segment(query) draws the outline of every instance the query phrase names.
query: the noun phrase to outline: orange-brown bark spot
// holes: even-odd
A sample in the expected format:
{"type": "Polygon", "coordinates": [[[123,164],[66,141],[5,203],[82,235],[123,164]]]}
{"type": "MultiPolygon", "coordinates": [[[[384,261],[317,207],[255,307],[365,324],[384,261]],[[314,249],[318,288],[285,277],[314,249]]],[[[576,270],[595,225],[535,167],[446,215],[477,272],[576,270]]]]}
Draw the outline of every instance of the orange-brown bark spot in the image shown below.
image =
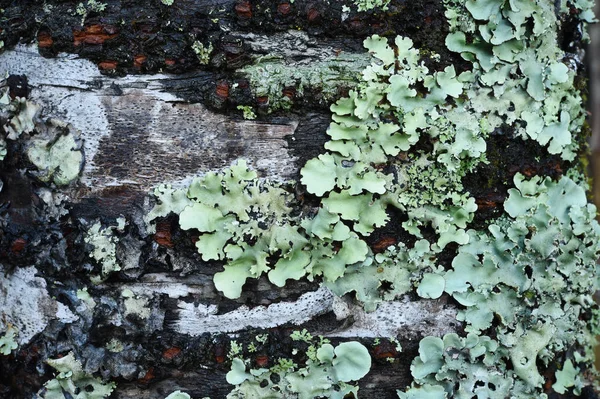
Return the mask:
{"type": "Polygon", "coordinates": [[[240,1],[235,7],[236,14],[240,17],[247,18],[251,18],[252,16],[252,7],[249,1],[240,1]]]}
{"type": "Polygon", "coordinates": [[[23,238],[16,238],[18,239],[14,240],[11,246],[11,251],[16,254],[20,253],[25,247],[27,243],[27,241],[23,238]]]}
{"type": "Polygon", "coordinates": [[[38,35],[37,39],[39,48],[47,48],[52,46],[53,44],[53,40],[51,36],[48,32],[40,32],[38,35]]]}
{"type": "Polygon", "coordinates": [[[290,99],[291,101],[295,97],[296,89],[295,87],[287,87],[282,90],[282,95],[290,99]]]}
{"type": "Polygon", "coordinates": [[[266,367],[268,363],[268,356],[264,355],[260,355],[256,357],[256,364],[260,367],[266,367]]]}
{"type": "Polygon", "coordinates": [[[397,357],[398,353],[394,345],[388,341],[384,341],[379,345],[375,346],[373,352],[373,357],[379,359],[386,358],[390,358],[397,357]]]}
{"type": "Polygon", "coordinates": [[[384,237],[372,245],[372,249],[376,252],[381,252],[388,248],[389,246],[394,245],[397,243],[397,242],[396,238],[392,237],[384,237]]]}
{"type": "Polygon", "coordinates": [[[286,2],[287,3],[282,3],[278,5],[277,9],[280,14],[283,15],[287,15],[290,11],[291,10],[291,6],[290,4],[286,2]]]}
{"type": "Polygon", "coordinates": [[[103,61],[98,64],[99,68],[103,70],[115,70],[117,67],[118,63],[116,61],[106,60],[108,61],[103,61]]]}
{"type": "Polygon", "coordinates": [[[171,228],[171,224],[167,221],[161,221],[157,223],[156,230],[154,237],[155,242],[162,246],[170,248],[175,247],[172,241],[171,228]]]}
{"type": "Polygon", "coordinates": [[[142,54],[139,54],[134,57],[134,67],[139,68],[146,62],[147,58],[146,56],[142,54]]]}
{"type": "Polygon", "coordinates": [[[141,379],[139,379],[139,382],[142,384],[149,384],[155,377],[154,369],[151,367],[141,379]]]}
{"type": "Polygon", "coordinates": [[[216,90],[216,95],[221,98],[225,99],[228,98],[229,94],[229,83],[226,81],[222,80],[217,83],[216,90]]]}
{"type": "Polygon", "coordinates": [[[171,347],[163,352],[163,358],[167,360],[171,360],[177,356],[181,353],[181,349],[177,347],[171,347]]]}
{"type": "Polygon", "coordinates": [[[81,45],[82,43],[89,44],[101,44],[108,40],[113,38],[117,36],[116,28],[110,26],[106,26],[95,24],[96,25],[87,26],[82,30],[76,30],[73,32],[74,40],[74,45],[77,46],[81,45]]]}

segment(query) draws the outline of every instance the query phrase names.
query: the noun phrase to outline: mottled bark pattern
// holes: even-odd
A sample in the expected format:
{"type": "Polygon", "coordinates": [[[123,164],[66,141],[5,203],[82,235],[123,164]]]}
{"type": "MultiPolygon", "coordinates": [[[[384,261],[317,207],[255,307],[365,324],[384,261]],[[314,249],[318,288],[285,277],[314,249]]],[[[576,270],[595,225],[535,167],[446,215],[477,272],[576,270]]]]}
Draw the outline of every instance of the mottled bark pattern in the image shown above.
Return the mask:
{"type": "MultiPolygon", "coordinates": [[[[361,326],[353,315],[338,320],[334,310],[336,298],[307,299],[319,286],[305,280],[290,282],[281,290],[264,279],[248,281],[239,300],[227,300],[213,287],[212,276],[223,268],[220,262],[203,262],[196,250],[197,233],[180,230],[175,216],[158,219],[156,232],[149,235],[142,219],[149,206],[147,192],[162,182],[179,185],[196,175],[228,166],[235,158],[247,158],[261,176],[280,181],[298,180],[300,166],[321,152],[331,115],[318,87],[308,89],[302,97],[291,87],[291,110],[270,112],[238,69],[253,63],[254,57],[273,53],[290,54],[297,44],[270,39],[290,30],[306,32],[308,40],[302,44],[316,54],[322,49],[364,54],[362,42],[370,34],[410,36],[417,48],[440,54],[440,60],[424,59],[430,69],[441,70],[452,63],[459,74],[469,63],[445,48],[447,26],[442,0],[394,0],[387,11],[352,12],[342,21],[342,8],[350,1],[294,0],[177,0],[169,7],[156,0],[105,0],[106,10],[77,15],[77,1],[0,0],[0,36],[6,50],[0,57],[0,70],[13,74],[9,80],[11,97],[27,97],[44,106],[43,117],[57,117],[76,126],[85,142],[86,163],[79,183],[61,190],[44,185],[31,176],[22,141],[9,141],[8,154],[0,166],[0,264],[7,277],[34,265],[48,292],[47,302],[55,301],[74,311],[79,303],[73,292],[85,286],[97,303],[92,317],[67,323],[51,319],[40,333],[10,356],[0,356],[0,398],[30,398],[54,373],[43,361],[74,351],[86,370],[118,383],[113,398],[161,399],[176,389],[184,389],[194,397],[223,398],[232,388],[224,379],[230,365],[227,355],[231,338],[247,346],[259,332],[270,335],[267,343],[249,356],[254,367],[272,366],[279,357],[290,357],[293,344],[289,336],[292,330],[305,328],[314,335],[326,335],[335,343],[354,335],[368,348],[374,363],[370,373],[360,381],[360,395],[365,398],[392,398],[411,381],[409,365],[417,353],[420,337],[460,330],[454,302],[447,296],[431,302],[415,297],[393,309],[404,317],[375,313],[384,332],[398,337],[404,351],[397,352],[393,343],[384,338],[376,345],[367,319],[361,326]],[[111,226],[122,215],[128,224],[118,236],[116,255],[122,269],[97,286],[90,283],[90,275],[99,273],[100,266],[89,258],[90,245],[84,241],[86,231],[96,220],[111,226]],[[306,320],[278,318],[274,325],[221,325],[239,309],[264,311],[277,304],[288,304],[297,316],[309,315],[306,320]],[[183,304],[216,306],[215,321],[222,333],[204,331],[181,333],[183,304]],[[125,289],[149,296],[150,315],[123,314],[121,292],[125,289]],[[191,46],[196,41],[214,46],[208,64],[201,64],[191,46]],[[258,120],[244,121],[236,106],[249,104],[257,108],[258,120]],[[104,347],[114,337],[125,345],[123,352],[113,353],[104,347]],[[248,34],[266,36],[267,46],[251,45],[248,34]]],[[[481,228],[500,213],[514,174],[559,176],[569,165],[531,142],[517,144],[507,139],[509,132],[497,132],[488,140],[488,163],[466,177],[464,184],[480,205],[472,227],[481,228]]],[[[395,221],[368,238],[369,245],[376,251],[394,243],[415,240],[399,227],[405,215],[391,214],[395,221]]],[[[315,200],[298,184],[289,187],[305,207],[314,206],[315,200]]],[[[567,22],[563,37],[565,46],[580,46],[574,30],[567,22]]],[[[441,265],[450,264],[457,248],[450,244],[440,258],[441,265]]],[[[288,62],[312,61],[295,54],[288,62]]],[[[349,87],[339,87],[338,98],[347,93],[349,87]]],[[[303,349],[293,359],[306,360],[303,349]]]]}

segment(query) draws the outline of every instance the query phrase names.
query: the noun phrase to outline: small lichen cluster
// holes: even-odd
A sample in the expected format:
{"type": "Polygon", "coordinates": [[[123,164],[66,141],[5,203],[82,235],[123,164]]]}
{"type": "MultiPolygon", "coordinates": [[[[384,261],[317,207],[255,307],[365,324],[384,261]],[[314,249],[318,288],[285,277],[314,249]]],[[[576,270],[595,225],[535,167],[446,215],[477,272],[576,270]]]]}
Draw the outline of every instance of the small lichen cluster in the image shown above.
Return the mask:
{"type": "Polygon", "coordinates": [[[39,397],[45,399],[65,399],[69,398],[76,399],[98,399],[107,398],[115,388],[116,384],[112,382],[107,383],[86,373],[83,369],[81,362],[77,360],[72,351],[62,358],[46,360],[48,364],[59,372],[53,379],[45,383],[44,387],[38,394],[39,397]]]}
{"type": "Polygon", "coordinates": [[[202,42],[195,40],[192,45],[192,49],[196,55],[200,64],[203,65],[207,65],[210,61],[210,56],[214,49],[213,44],[209,43],[206,47],[202,42]]]}
{"type": "Polygon", "coordinates": [[[353,0],[353,2],[357,7],[359,12],[360,11],[367,11],[376,8],[380,8],[383,10],[387,10],[389,4],[391,0],[353,0]]]}
{"type": "Polygon", "coordinates": [[[29,172],[45,183],[51,183],[59,187],[69,185],[77,179],[83,167],[84,161],[83,145],[79,132],[70,125],[55,119],[41,120],[41,106],[23,98],[17,97],[11,100],[8,88],[5,81],[0,81],[0,119],[4,121],[3,129],[4,135],[0,135],[0,162],[7,154],[6,140],[16,141],[22,140],[26,149],[25,153],[29,161],[35,168],[29,172]]]}
{"type": "Polygon", "coordinates": [[[125,219],[120,217],[117,221],[117,226],[112,226],[102,227],[102,223],[98,222],[94,223],[88,230],[84,239],[85,243],[89,244],[92,248],[89,256],[101,265],[101,271],[99,275],[91,277],[92,282],[99,283],[104,280],[112,273],[121,270],[116,257],[116,251],[118,239],[115,235],[118,232],[122,232],[125,226],[125,219]]]}
{"type": "Polygon", "coordinates": [[[18,335],[18,331],[11,323],[6,323],[6,328],[4,332],[0,337],[0,354],[5,355],[10,355],[12,351],[18,348],[18,344],[16,341],[16,336],[18,335]]]}
{"type": "Polygon", "coordinates": [[[288,64],[281,56],[266,56],[258,58],[251,64],[243,68],[239,72],[247,77],[255,97],[266,99],[269,112],[270,111],[291,109],[294,97],[302,97],[307,89],[316,90],[323,102],[329,103],[339,96],[338,90],[342,86],[346,87],[355,85],[361,70],[369,64],[369,58],[361,55],[342,53],[332,59],[314,61],[309,64],[288,64]]]}
{"type": "Polygon", "coordinates": [[[226,378],[229,383],[237,386],[227,395],[229,399],[283,397],[310,399],[317,397],[336,398],[341,399],[350,394],[357,397],[358,387],[350,383],[360,379],[367,374],[371,366],[371,359],[367,349],[362,344],[353,341],[342,343],[334,347],[327,339],[322,338],[316,339],[306,332],[295,331],[290,337],[295,341],[303,341],[310,344],[306,352],[307,359],[303,367],[288,359],[280,359],[272,368],[248,369],[247,361],[240,357],[233,357],[231,369],[226,378]]]}

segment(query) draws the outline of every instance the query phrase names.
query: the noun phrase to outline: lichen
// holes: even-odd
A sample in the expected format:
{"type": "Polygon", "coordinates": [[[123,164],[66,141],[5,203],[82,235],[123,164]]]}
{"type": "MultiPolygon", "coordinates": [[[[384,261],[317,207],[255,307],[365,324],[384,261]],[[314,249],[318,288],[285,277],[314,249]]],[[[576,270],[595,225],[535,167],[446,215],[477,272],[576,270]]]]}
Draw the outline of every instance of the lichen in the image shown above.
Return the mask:
{"type": "Polygon", "coordinates": [[[116,384],[112,382],[106,383],[99,378],[94,377],[84,372],[81,362],[75,359],[73,352],[61,358],[55,359],[48,359],[46,362],[58,372],[54,379],[50,380],[44,384],[44,388],[38,393],[39,397],[46,399],[65,399],[69,398],[78,399],[98,399],[107,398],[115,388],[116,384]]]}
{"type": "Polygon", "coordinates": [[[294,101],[294,97],[302,97],[306,91],[310,89],[319,93],[319,98],[324,102],[329,103],[339,96],[339,87],[353,87],[358,80],[360,71],[370,62],[367,56],[347,53],[342,53],[328,60],[317,60],[307,64],[291,64],[286,62],[282,56],[266,56],[258,58],[251,64],[243,68],[239,72],[247,77],[255,97],[265,99],[269,111],[290,109],[294,101]]]}
{"type": "Polygon", "coordinates": [[[214,48],[211,42],[206,46],[199,41],[194,41],[192,45],[192,49],[196,55],[198,60],[201,65],[208,65],[210,61],[210,56],[214,49],[214,48]]]}
{"type": "Polygon", "coordinates": [[[10,323],[6,323],[6,329],[0,337],[0,354],[4,355],[8,355],[14,350],[18,348],[18,344],[15,338],[18,334],[18,330],[10,323]]]}
{"type": "Polygon", "coordinates": [[[371,366],[371,359],[367,349],[360,343],[353,341],[342,343],[334,347],[327,339],[322,338],[316,339],[305,331],[295,336],[290,336],[296,341],[311,343],[306,352],[307,358],[303,368],[290,359],[280,359],[272,368],[248,369],[249,361],[237,356],[232,359],[231,369],[226,376],[227,382],[237,386],[227,395],[228,399],[243,398],[262,398],[271,397],[309,399],[316,397],[342,398],[349,394],[357,397],[358,387],[350,383],[360,379],[367,374],[371,366]]]}
{"type": "Polygon", "coordinates": [[[236,108],[241,111],[242,111],[243,115],[243,118],[247,120],[251,120],[256,119],[256,115],[252,107],[247,105],[240,105],[236,108]]]}
{"type": "Polygon", "coordinates": [[[99,221],[95,223],[87,230],[84,241],[93,248],[89,256],[95,260],[102,267],[99,275],[92,276],[91,280],[95,283],[99,283],[104,280],[112,273],[122,269],[118,262],[116,256],[116,245],[118,241],[116,234],[123,230],[125,220],[120,218],[117,222],[118,226],[111,226],[103,227],[99,221]]]}
{"type": "Polygon", "coordinates": [[[129,289],[124,289],[121,293],[121,297],[125,299],[123,300],[124,308],[124,315],[135,315],[142,319],[148,319],[151,314],[151,309],[149,306],[149,299],[142,295],[137,295],[129,289]]]}
{"type": "Polygon", "coordinates": [[[29,142],[26,153],[30,161],[38,170],[32,173],[43,182],[52,182],[57,186],[64,186],[68,185],[77,179],[83,167],[84,159],[82,144],[79,134],[73,127],[55,119],[51,119],[44,124],[37,127],[38,133],[29,142]]]}
{"type": "Polygon", "coordinates": [[[376,8],[380,8],[383,10],[387,10],[389,4],[391,0],[353,0],[353,2],[357,7],[358,11],[367,11],[376,8]]]}
{"type": "MultiPolygon", "coordinates": [[[[564,367],[556,373],[555,391],[580,390],[584,382],[573,377],[575,369],[591,368],[590,339],[584,316],[594,305],[590,295],[598,288],[595,262],[600,254],[600,228],[594,220],[596,207],[587,204],[585,181],[572,171],[555,180],[538,176],[528,179],[517,173],[503,207],[505,214],[490,223],[486,231],[468,230],[478,206],[463,185],[465,176],[486,161],[487,141],[492,134],[509,136],[514,141],[533,141],[563,161],[573,161],[580,148],[576,139],[585,118],[579,93],[573,84],[578,68],[558,45],[559,18],[551,1],[448,0],[446,14],[451,28],[445,45],[471,63],[471,69],[458,74],[453,65],[430,72],[410,38],[396,37],[394,41],[374,35],[363,42],[373,58],[351,92],[331,106],[332,118],[324,153],[308,161],[302,169],[300,182],[320,203],[310,210],[300,207],[288,186],[262,180],[241,161],[221,174],[210,173],[183,190],[157,189],[158,203],[146,221],[174,212],[179,215],[181,229],[195,229],[201,233],[197,246],[204,260],[225,260],[224,271],[215,275],[215,286],[229,298],[239,297],[245,280],[267,273],[271,282],[282,287],[288,279],[320,279],[338,296],[352,292],[367,310],[374,310],[378,303],[412,291],[426,300],[450,294],[461,307],[458,315],[467,336],[424,337],[411,369],[415,381],[400,398],[489,397],[542,398],[545,381],[537,367],[561,359],[564,367]],[[399,221],[390,218],[393,210],[405,215],[404,232],[414,236],[415,245],[400,242],[376,252],[365,243],[375,230],[399,221]],[[451,242],[459,249],[450,265],[440,265],[438,257],[451,242]],[[583,348],[583,354],[571,355],[573,347],[583,348]]],[[[304,81],[276,63],[271,68],[252,66],[246,70],[258,95],[280,100],[283,87],[304,81]],[[260,82],[263,75],[277,80],[260,82]]],[[[234,383],[260,386],[262,379],[273,385],[263,369],[248,373],[245,362],[238,358],[229,375],[234,383]]],[[[591,21],[589,1],[560,2],[561,13],[577,12],[582,22],[591,21]]],[[[276,371],[297,373],[297,364],[282,361],[276,371]]]]}

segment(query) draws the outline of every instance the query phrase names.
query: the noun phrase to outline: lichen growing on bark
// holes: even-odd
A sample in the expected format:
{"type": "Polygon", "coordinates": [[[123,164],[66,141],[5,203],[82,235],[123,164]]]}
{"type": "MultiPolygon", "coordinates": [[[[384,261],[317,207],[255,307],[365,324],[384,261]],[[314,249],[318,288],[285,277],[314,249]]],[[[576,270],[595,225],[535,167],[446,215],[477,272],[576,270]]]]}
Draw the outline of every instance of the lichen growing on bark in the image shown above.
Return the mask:
{"type": "MultiPolygon", "coordinates": [[[[585,189],[564,175],[558,182],[538,177],[528,180],[517,174],[504,206],[507,214],[488,226],[488,233],[466,230],[478,206],[461,185],[465,175],[485,160],[488,136],[513,130],[513,140],[534,140],[565,161],[572,161],[579,150],[575,136],[580,131],[585,115],[573,80],[577,71],[556,42],[559,22],[549,1],[530,2],[471,1],[447,2],[450,33],[446,40],[447,47],[472,63],[472,68],[458,75],[452,66],[430,73],[410,39],[397,37],[393,45],[377,35],[364,41],[373,58],[357,87],[331,107],[334,117],[328,131],[331,140],[324,145],[328,152],[308,161],[301,172],[301,184],[321,201],[315,213],[294,218],[284,215],[266,220],[263,213],[254,213],[258,229],[248,236],[260,237],[264,230],[282,224],[288,231],[291,246],[303,252],[298,260],[289,246],[284,247],[278,265],[288,257],[289,265],[269,271],[270,280],[280,286],[289,278],[323,276],[324,281],[340,294],[353,292],[371,310],[378,302],[414,289],[423,298],[436,298],[446,291],[464,307],[458,316],[469,336],[425,337],[419,357],[413,362],[414,383],[401,397],[424,395],[434,398],[480,395],[484,397],[542,397],[543,378],[538,371],[538,364],[557,360],[568,350],[577,350],[579,363],[590,369],[589,331],[584,322],[578,322],[593,304],[591,295],[597,287],[595,261],[600,252],[600,229],[594,220],[595,208],[586,204],[585,189]],[[420,240],[421,251],[403,258],[405,253],[392,247],[376,255],[364,242],[373,231],[390,223],[386,208],[394,206],[409,217],[401,226],[419,240],[427,227],[433,229],[435,239],[420,240]],[[458,253],[450,268],[441,267],[434,259],[450,243],[458,244],[458,253]],[[322,262],[323,243],[340,247],[322,262]],[[346,259],[346,240],[353,238],[354,255],[346,259]],[[416,144],[424,140],[431,144],[428,151],[416,144]],[[387,293],[380,289],[386,282],[393,289],[387,293]],[[465,358],[449,353],[472,352],[465,358]]],[[[245,279],[270,268],[267,256],[251,257],[244,267],[234,259],[214,281],[226,296],[239,295],[245,279]],[[244,273],[229,274],[235,267],[244,273]]],[[[215,213],[211,200],[191,194],[191,186],[186,197],[199,202],[179,211],[180,219],[199,206],[209,207],[196,215],[215,214],[209,231],[214,233],[227,213],[215,213]]],[[[562,4],[561,12],[577,9],[585,17],[590,4],[562,4]]],[[[240,199],[240,195],[217,184],[217,194],[240,199]]],[[[215,249],[227,251],[230,235],[224,236],[215,249]]],[[[236,257],[261,247],[253,243],[236,257]]],[[[571,387],[576,384],[562,373],[560,379],[571,387]]],[[[200,246],[200,253],[211,253],[213,249],[200,246]]],[[[199,186],[209,190],[208,180],[199,186]]],[[[288,194],[280,190],[281,200],[288,194]]],[[[269,191],[268,181],[262,190],[269,191]]]]}

